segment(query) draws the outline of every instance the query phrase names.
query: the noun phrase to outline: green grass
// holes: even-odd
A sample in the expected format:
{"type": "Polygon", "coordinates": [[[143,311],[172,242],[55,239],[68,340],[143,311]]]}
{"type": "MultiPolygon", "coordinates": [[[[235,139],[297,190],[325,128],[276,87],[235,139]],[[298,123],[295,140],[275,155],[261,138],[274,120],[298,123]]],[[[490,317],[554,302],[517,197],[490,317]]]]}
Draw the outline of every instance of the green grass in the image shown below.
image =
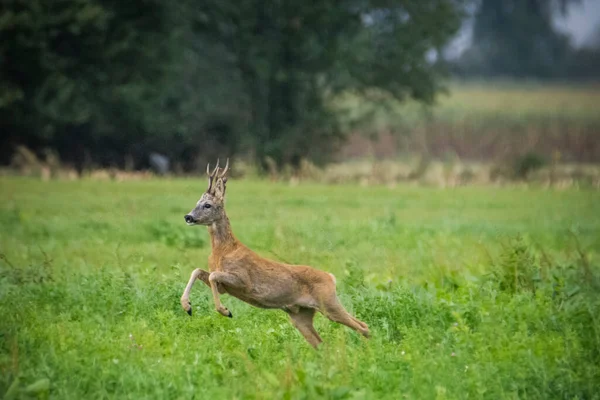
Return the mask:
{"type": "Polygon", "coordinates": [[[366,399],[493,398],[600,398],[600,293],[598,263],[600,248],[600,193],[591,191],[552,191],[518,188],[462,188],[446,190],[428,188],[298,185],[231,181],[228,190],[228,213],[237,237],[264,256],[311,265],[336,274],[341,299],[348,309],[370,325],[373,337],[367,341],[349,329],[317,316],[316,327],[326,343],[315,352],[279,311],[257,309],[225,295],[222,302],[235,314],[231,320],[215,312],[208,290],[198,282],[192,293],[195,315],[191,318],[180,309],[179,298],[193,268],[204,267],[210,250],[205,228],[185,226],[182,216],[191,209],[205,187],[204,180],[157,180],[140,182],[42,181],[32,179],[0,178],[0,394],[8,398],[151,398],[366,399]]]}
{"type": "Polygon", "coordinates": [[[535,122],[540,119],[549,118],[556,120],[565,120],[598,124],[600,120],[598,105],[600,101],[600,85],[596,84],[584,86],[561,84],[546,84],[542,85],[511,83],[453,83],[448,86],[448,91],[439,95],[434,107],[426,112],[420,104],[412,101],[398,102],[385,95],[375,93],[362,97],[351,95],[342,96],[334,104],[350,111],[349,118],[358,118],[362,115],[374,113],[381,124],[404,124],[411,126],[417,123],[429,123],[432,119],[456,123],[465,119],[510,121],[520,123],[535,122]],[[382,101],[389,107],[382,107],[382,101]]]}

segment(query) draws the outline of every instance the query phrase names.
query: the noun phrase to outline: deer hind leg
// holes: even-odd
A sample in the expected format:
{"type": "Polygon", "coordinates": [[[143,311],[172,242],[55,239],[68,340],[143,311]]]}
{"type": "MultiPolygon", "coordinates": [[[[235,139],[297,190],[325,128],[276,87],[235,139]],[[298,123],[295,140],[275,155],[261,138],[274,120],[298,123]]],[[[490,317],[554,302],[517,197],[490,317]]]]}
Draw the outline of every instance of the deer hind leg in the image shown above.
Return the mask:
{"type": "Polygon", "coordinates": [[[235,275],[226,272],[218,271],[210,273],[208,280],[211,288],[216,309],[219,313],[232,319],[232,314],[227,308],[223,306],[220,300],[219,289],[220,286],[230,287],[234,288],[243,286],[244,283],[235,275]]]}
{"type": "Polygon", "coordinates": [[[359,320],[350,314],[348,313],[354,322],[358,323],[361,327],[368,330],[368,325],[365,323],[359,320]]]}
{"type": "Polygon", "coordinates": [[[287,311],[294,326],[297,328],[307,341],[316,349],[322,340],[318,333],[315,329],[313,325],[313,319],[316,311],[314,309],[306,308],[301,308],[296,312],[287,311]]]}
{"type": "Polygon", "coordinates": [[[183,309],[191,316],[192,312],[191,302],[189,300],[189,296],[193,285],[196,279],[202,280],[206,285],[210,287],[209,276],[208,272],[198,268],[193,271],[191,275],[187,285],[183,293],[180,301],[183,309]]]}
{"type": "Polygon", "coordinates": [[[323,303],[320,311],[329,319],[347,326],[358,332],[367,338],[370,336],[369,330],[367,324],[359,320],[348,313],[336,297],[332,301],[323,303]]]}

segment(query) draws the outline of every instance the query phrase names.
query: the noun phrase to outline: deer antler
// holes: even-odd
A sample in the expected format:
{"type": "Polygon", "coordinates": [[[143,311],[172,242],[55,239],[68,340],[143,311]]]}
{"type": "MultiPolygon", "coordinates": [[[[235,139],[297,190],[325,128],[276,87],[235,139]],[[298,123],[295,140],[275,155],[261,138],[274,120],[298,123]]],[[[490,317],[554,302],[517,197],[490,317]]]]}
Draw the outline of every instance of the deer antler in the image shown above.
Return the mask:
{"type": "Polygon", "coordinates": [[[228,157],[226,163],[225,167],[219,176],[219,177],[223,178],[227,172],[229,168],[229,160],[228,157]]]}
{"type": "Polygon", "coordinates": [[[227,159],[226,165],[222,172],[218,175],[219,167],[219,159],[217,159],[217,162],[215,167],[211,173],[210,170],[210,163],[207,164],[207,167],[206,172],[209,178],[209,183],[207,191],[208,193],[212,188],[212,186],[215,178],[223,178],[227,171],[228,171],[229,165],[229,159],[227,159]]]}
{"type": "Polygon", "coordinates": [[[215,168],[211,174],[211,178],[217,177],[216,176],[216,174],[219,169],[219,159],[218,157],[217,162],[215,168]]]}
{"type": "Polygon", "coordinates": [[[210,163],[208,163],[207,166],[206,172],[208,176],[208,186],[207,191],[208,193],[211,189],[213,181],[213,179],[210,173],[210,163]]]}
{"type": "Polygon", "coordinates": [[[207,192],[210,192],[211,188],[212,188],[213,182],[214,179],[219,166],[219,160],[218,158],[216,166],[212,173],[210,171],[210,163],[207,164],[207,167],[206,172],[208,176],[209,183],[208,185],[207,192]]]}

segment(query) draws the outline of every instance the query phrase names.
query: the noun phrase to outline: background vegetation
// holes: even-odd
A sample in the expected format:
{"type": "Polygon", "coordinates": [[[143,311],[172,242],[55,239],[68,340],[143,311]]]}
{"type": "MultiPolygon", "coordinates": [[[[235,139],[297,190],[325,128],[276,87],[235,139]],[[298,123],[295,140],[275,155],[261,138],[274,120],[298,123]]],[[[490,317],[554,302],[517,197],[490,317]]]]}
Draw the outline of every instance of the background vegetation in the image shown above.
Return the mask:
{"type": "MultiPolygon", "coordinates": [[[[399,155],[424,154],[441,160],[451,155],[467,160],[510,161],[531,152],[550,161],[556,152],[560,153],[561,162],[595,163],[600,159],[600,117],[598,106],[600,102],[600,92],[595,84],[583,86],[563,84],[505,83],[462,82],[450,86],[449,94],[440,96],[435,108],[424,107],[415,102],[400,103],[391,101],[383,109],[377,101],[355,96],[346,96],[336,104],[345,114],[344,121],[355,137],[371,138],[374,147],[373,154],[389,158],[399,155]],[[377,149],[377,143],[388,139],[384,146],[377,149]]],[[[351,144],[344,149],[353,153],[342,153],[340,159],[370,155],[364,148],[352,148],[351,144]]]]}
{"type": "MultiPolygon", "coordinates": [[[[149,151],[160,151],[181,162],[184,169],[193,168],[198,155],[221,153],[231,155],[238,151],[253,154],[261,165],[268,156],[276,165],[291,164],[297,166],[302,158],[324,159],[341,137],[334,114],[328,110],[328,98],[344,90],[359,91],[378,87],[397,97],[431,101],[439,86],[437,65],[426,62],[425,55],[432,48],[441,46],[460,28],[463,0],[444,0],[388,2],[368,1],[327,1],[314,4],[276,1],[266,6],[260,1],[183,1],[175,3],[142,0],[124,3],[109,0],[13,1],[4,2],[0,27],[4,40],[0,50],[3,60],[1,84],[4,88],[0,108],[4,134],[2,148],[22,144],[41,150],[44,146],[56,149],[62,159],[74,163],[80,172],[89,163],[124,167],[128,157],[133,167],[141,167],[149,151]]],[[[5,150],[4,162],[11,150],[5,150]]]]}
{"type": "Polygon", "coordinates": [[[552,20],[580,2],[576,0],[505,1],[481,0],[324,1],[318,4],[274,2],[266,6],[256,1],[181,1],[173,4],[152,0],[131,1],[126,4],[110,0],[4,1],[0,13],[1,44],[0,103],[0,164],[9,165],[20,145],[28,148],[39,158],[56,160],[77,170],[100,168],[148,169],[150,153],[160,153],[169,157],[176,172],[202,170],[209,157],[237,155],[257,164],[261,170],[299,169],[304,159],[319,166],[341,157],[352,134],[368,138],[380,133],[381,118],[388,120],[386,132],[402,140],[403,134],[423,140],[422,144],[397,151],[433,157],[452,152],[476,161],[506,158],[505,143],[526,135],[528,147],[543,144],[542,157],[559,149],[568,160],[598,162],[597,149],[589,144],[599,127],[590,106],[595,86],[581,91],[562,86],[538,90],[537,94],[521,100],[521,94],[535,89],[493,89],[487,81],[476,93],[468,87],[453,97],[476,107],[417,110],[398,106],[406,101],[432,106],[445,86],[445,71],[463,79],[588,80],[598,79],[598,38],[592,37],[584,47],[575,48],[568,37],[555,28],[552,20]],[[473,25],[473,43],[461,56],[450,58],[451,42],[463,25],[473,25]],[[453,124],[432,117],[450,110],[453,124]],[[486,144],[467,147],[478,134],[486,144]],[[353,109],[341,110],[348,98],[355,102],[353,109]],[[548,140],[530,140],[531,132],[540,137],[552,137],[548,140]],[[549,95],[552,107],[545,107],[549,95]]]}

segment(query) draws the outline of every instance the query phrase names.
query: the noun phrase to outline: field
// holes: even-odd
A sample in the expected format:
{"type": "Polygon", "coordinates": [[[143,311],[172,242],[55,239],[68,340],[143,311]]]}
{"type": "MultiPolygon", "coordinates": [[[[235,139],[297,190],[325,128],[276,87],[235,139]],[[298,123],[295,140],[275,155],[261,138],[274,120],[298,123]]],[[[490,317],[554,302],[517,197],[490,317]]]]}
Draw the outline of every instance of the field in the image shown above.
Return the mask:
{"type": "Polygon", "coordinates": [[[204,179],[155,180],[126,182],[84,180],[43,182],[37,179],[0,177],[0,394],[7,398],[97,399],[106,398],[207,399],[211,398],[304,399],[564,398],[600,399],[600,192],[589,190],[547,190],[523,187],[434,189],[399,185],[395,187],[328,186],[302,183],[297,186],[231,179],[228,189],[228,214],[238,238],[264,256],[288,262],[312,265],[336,274],[342,303],[372,328],[370,341],[318,315],[315,325],[326,343],[314,351],[279,311],[257,309],[226,295],[222,300],[235,316],[226,319],[215,312],[208,289],[198,283],[191,294],[195,312],[191,318],[181,309],[178,301],[192,269],[205,266],[210,249],[206,229],[186,226],[182,216],[192,208],[206,186],[204,179]]]}
{"type": "Polygon", "coordinates": [[[336,100],[335,107],[345,112],[345,129],[356,133],[342,151],[343,158],[370,155],[385,157],[426,152],[431,156],[439,159],[458,158],[469,161],[506,162],[527,153],[533,153],[550,161],[596,163],[600,161],[600,86],[596,84],[581,85],[520,83],[511,82],[495,83],[450,83],[448,94],[440,95],[434,108],[426,108],[411,102],[398,102],[379,94],[363,97],[349,95],[336,100]],[[365,138],[378,133],[379,139],[368,142],[365,138]]]}

